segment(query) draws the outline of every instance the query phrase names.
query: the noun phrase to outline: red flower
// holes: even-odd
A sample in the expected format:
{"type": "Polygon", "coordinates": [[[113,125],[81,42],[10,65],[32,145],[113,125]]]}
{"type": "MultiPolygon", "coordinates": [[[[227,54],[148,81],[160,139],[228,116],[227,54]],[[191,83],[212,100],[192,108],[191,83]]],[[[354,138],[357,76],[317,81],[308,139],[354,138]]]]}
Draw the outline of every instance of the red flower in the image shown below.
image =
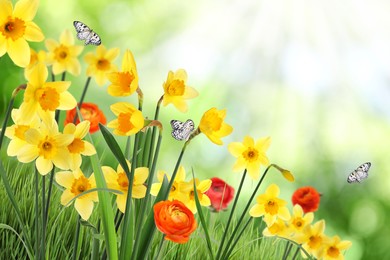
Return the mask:
{"type": "Polygon", "coordinates": [[[298,189],[293,193],[292,197],[292,201],[293,205],[298,204],[301,206],[304,212],[305,213],[309,212],[313,212],[317,210],[320,202],[320,195],[315,188],[308,186],[306,187],[302,187],[298,189]]]}
{"type": "Polygon", "coordinates": [[[218,211],[226,209],[230,201],[233,199],[234,195],[234,188],[229,185],[221,179],[216,177],[212,177],[214,178],[211,178],[212,182],[212,184],[210,188],[205,194],[210,198],[211,202],[211,206],[214,210],[218,212],[218,211]]]}
{"type": "Polygon", "coordinates": [[[177,200],[171,201],[167,200],[165,201],[160,201],[154,205],[154,217],[155,223],[157,227],[161,232],[165,234],[165,239],[170,240],[177,243],[186,243],[189,239],[190,234],[197,228],[197,223],[195,219],[194,214],[181,202],[177,200]]]}
{"type": "MultiPolygon", "coordinates": [[[[84,120],[86,120],[90,121],[90,128],[89,133],[93,133],[99,130],[99,123],[106,124],[106,118],[103,112],[99,109],[97,105],[93,103],[83,103],[80,109],[80,111],[84,120]]],[[[76,115],[76,108],[75,108],[71,110],[68,110],[66,114],[66,118],[64,122],[64,126],[65,125],[69,123],[73,123],[75,115],[76,115]]],[[[76,125],[81,122],[78,118],[76,121],[76,125]]]]}

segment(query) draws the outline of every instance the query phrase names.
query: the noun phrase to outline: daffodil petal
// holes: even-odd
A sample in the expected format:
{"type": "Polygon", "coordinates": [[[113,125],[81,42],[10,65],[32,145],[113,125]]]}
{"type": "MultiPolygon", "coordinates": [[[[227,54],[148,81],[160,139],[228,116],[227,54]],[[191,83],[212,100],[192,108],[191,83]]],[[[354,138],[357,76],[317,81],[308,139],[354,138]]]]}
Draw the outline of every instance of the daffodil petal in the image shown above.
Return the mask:
{"type": "Polygon", "coordinates": [[[141,198],[145,197],[146,191],[146,187],[142,185],[135,185],[137,186],[133,186],[132,193],[132,198],[141,198]]]}
{"type": "Polygon", "coordinates": [[[24,36],[24,38],[28,41],[36,42],[40,42],[44,40],[44,35],[40,28],[33,22],[30,22],[26,23],[26,28],[24,36]]]}
{"type": "Polygon", "coordinates": [[[28,144],[23,147],[17,152],[17,157],[20,162],[27,163],[32,161],[38,157],[39,153],[37,146],[28,144]]]}
{"type": "Polygon", "coordinates": [[[36,160],[36,167],[38,171],[41,175],[45,175],[49,173],[53,168],[53,164],[51,160],[46,159],[42,156],[39,156],[36,160]]]}
{"type": "Polygon", "coordinates": [[[250,209],[249,214],[253,217],[259,217],[263,215],[264,215],[265,211],[264,212],[264,207],[263,207],[260,205],[257,204],[255,205],[250,209]]]}
{"type": "Polygon", "coordinates": [[[8,53],[11,59],[17,66],[21,67],[25,67],[29,64],[30,60],[30,49],[28,44],[24,38],[20,38],[12,42],[12,44],[8,44],[8,53]]]}
{"type": "Polygon", "coordinates": [[[55,175],[56,182],[60,185],[68,189],[70,189],[75,179],[74,176],[71,171],[59,171],[61,172],[57,172],[55,175]]]}
{"type": "Polygon", "coordinates": [[[136,181],[135,179],[134,184],[143,184],[146,180],[149,174],[149,169],[146,167],[140,167],[135,169],[135,173],[136,181]]]}
{"type": "Polygon", "coordinates": [[[84,141],[84,150],[81,154],[86,156],[90,156],[96,154],[96,152],[95,148],[91,143],[84,141]]]}
{"type": "Polygon", "coordinates": [[[68,189],[67,189],[62,193],[61,198],[61,204],[65,206],[69,206],[70,204],[68,205],[69,202],[75,197],[73,193],[68,189]]]}
{"type": "Polygon", "coordinates": [[[83,198],[77,198],[75,202],[75,208],[82,218],[83,219],[87,221],[92,213],[94,204],[93,201],[83,198]]]}
{"type": "Polygon", "coordinates": [[[126,196],[124,195],[117,195],[117,197],[116,201],[118,209],[123,213],[125,212],[126,204],[126,198],[127,194],[126,196]]]}
{"type": "Polygon", "coordinates": [[[38,8],[39,2],[38,0],[20,0],[16,2],[13,14],[16,17],[21,18],[25,21],[31,21],[34,17],[36,13],[38,8]]]}
{"type": "Polygon", "coordinates": [[[8,19],[9,16],[12,16],[13,9],[12,2],[10,1],[0,1],[0,24],[5,24],[8,19]]]}

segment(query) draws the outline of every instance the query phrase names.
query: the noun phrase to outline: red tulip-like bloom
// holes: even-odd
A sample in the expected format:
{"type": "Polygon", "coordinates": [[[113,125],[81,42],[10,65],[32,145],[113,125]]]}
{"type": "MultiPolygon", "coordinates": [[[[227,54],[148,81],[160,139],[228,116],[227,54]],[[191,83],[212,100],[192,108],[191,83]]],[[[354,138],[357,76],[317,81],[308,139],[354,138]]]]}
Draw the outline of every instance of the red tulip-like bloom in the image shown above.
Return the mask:
{"type": "MultiPolygon", "coordinates": [[[[90,128],[88,132],[93,133],[99,130],[99,123],[103,124],[104,126],[106,123],[106,118],[104,114],[95,103],[82,103],[80,110],[80,114],[81,113],[84,120],[90,121],[90,128]]],[[[66,118],[64,122],[64,126],[65,125],[69,123],[73,123],[75,115],[76,115],[76,108],[75,108],[71,110],[68,110],[66,114],[66,118]]],[[[76,125],[80,123],[79,117],[78,119],[77,117],[76,125]]]]}
{"type": "Polygon", "coordinates": [[[211,202],[211,206],[214,210],[218,212],[218,211],[226,209],[231,200],[233,199],[234,195],[234,188],[227,184],[226,182],[219,178],[215,177],[211,178],[212,183],[210,188],[205,194],[210,198],[211,202]]]}
{"type": "Polygon", "coordinates": [[[293,193],[292,197],[292,201],[293,205],[298,204],[301,206],[305,214],[306,213],[311,212],[315,212],[318,208],[320,201],[320,195],[315,188],[314,188],[310,186],[305,186],[307,187],[302,187],[298,189],[293,193]]]}

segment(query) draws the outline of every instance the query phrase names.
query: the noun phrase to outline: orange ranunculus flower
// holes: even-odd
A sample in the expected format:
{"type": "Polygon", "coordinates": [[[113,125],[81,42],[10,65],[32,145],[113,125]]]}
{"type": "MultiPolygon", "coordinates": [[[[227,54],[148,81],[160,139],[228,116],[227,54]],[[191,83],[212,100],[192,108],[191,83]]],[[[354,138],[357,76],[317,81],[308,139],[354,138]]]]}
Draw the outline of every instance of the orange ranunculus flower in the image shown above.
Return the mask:
{"type": "MultiPolygon", "coordinates": [[[[90,121],[90,127],[89,131],[91,134],[99,130],[99,123],[103,124],[104,126],[106,123],[106,118],[104,114],[95,103],[83,103],[80,109],[80,113],[81,113],[84,120],[90,121]]],[[[66,118],[64,122],[64,126],[65,125],[69,123],[73,123],[75,115],[76,115],[76,108],[75,108],[71,110],[68,110],[66,114],[66,118]]],[[[76,125],[80,123],[79,117],[76,121],[76,125]]]]}
{"type": "Polygon", "coordinates": [[[320,201],[320,195],[315,188],[308,186],[306,187],[302,187],[298,189],[293,193],[292,197],[292,201],[293,205],[298,204],[301,206],[305,214],[306,213],[311,212],[315,212],[318,208],[320,201]]]}
{"type": "Polygon", "coordinates": [[[197,228],[197,223],[192,212],[181,202],[177,200],[170,201],[169,200],[165,201],[160,201],[154,205],[154,217],[155,223],[157,227],[161,232],[165,234],[165,239],[178,243],[186,243],[189,239],[189,237],[193,231],[197,228]]]}

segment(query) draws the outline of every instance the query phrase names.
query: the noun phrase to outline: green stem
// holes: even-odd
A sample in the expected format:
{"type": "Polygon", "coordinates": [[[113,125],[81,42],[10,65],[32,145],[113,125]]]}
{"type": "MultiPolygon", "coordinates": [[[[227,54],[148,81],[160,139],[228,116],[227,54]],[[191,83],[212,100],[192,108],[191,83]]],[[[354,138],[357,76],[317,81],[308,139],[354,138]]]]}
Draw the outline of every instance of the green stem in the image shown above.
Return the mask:
{"type": "Polygon", "coordinates": [[[147,206],[149,206],[149,201],[151,196],[150,192],[155,173],[161,142],[162,138],[162,134],[160,130],[160,134],[157,143],[156,150],[151,170],[150,171],[148,178],[147,185],[146,195],[141,207],[139,221],[136,226],[137,228],[133,254],[132,255],[132,260],[133,258],[134,260],[137,255],[138,251],[138,245],[140,241],[141,230],[143,226],[142,224],[147,214],[146,213],[147,206]]]}
{"type": "Polygon", "coordinates": [[[289,242],[287,242],[285,250],[283,256],[282,260],[286,260],[292,248],[293,244],[289,242]]]}
{"type": "Polygon", "coordinates": [[[77,251],[79,239],[80,233],[81,224],[80,223],[80,215],[77,216],[77,221],[75,233],[74,240],[74,248],[72,256],[72,259],[75,260],[77,259],[77,251]]]}
{"type": "Polygon", "coordinates": [[[222,240],[219,247],[216,259],[220,259],[219,258],[221,255],[226,237],[227,237],[228,231],[229,228],[233,217],[233,214],[235,210],[238,200],[243,184],[246,176],[247,170],[245,169],[240,183],[238,191],[233,204],[232,210],[230,213],[226,227],[224,231],[224,236],[223,234],[222,240]]]}
{"type": "Polygon", "coordinates": [[[268,172],[271,167],[275,165],[272,164],[267,167],[260,180],[252,194],[239,220],[227,244],[223,257],[233,240],[235,235],[238,231],[239,227],[241,224],[251,204],[251,203],[255,196],[259,188],[268,172]]]}
{"type": "Polygon", "coordinates": [[[61,81],[65,81],[66,76],[66,72],[64,71],[62,74],[61,81]]]}
{"type": "MultiPolygon", "coordinates": [[[[91,77],[88,77],[86,82],[81,96],[78,105],[79,110],[80,110],[84,101],[88,88],[89,84],[91,80],[91,77]]],[[[73,122],[75,125],[79,114],[75,113],[75,116],[73,122]]]]}
{"type": "MultiPolygon", "coordinates": [[[[154,156],[153,152],[154,148],[154,144],[156,135],[156,131],[157,131],[156,127],[153,127],[151,140],[150,147],[149,152],[150,150],[148,161],[148,165],[149,169],[152,161],[153,156],[154,156]]],[[[154,118],[154,120],[158,120],[160,108],[160,106],[162,102],[164,96],[160,96],[162,97],[158,100],[156,107],[154,118]]]]}
{"type": "Polygon", "coordinates": [[[10,101],[8,105],[4,120],[1,130],[0,135],[0,149],[1,149],[5,133],[7,126],[8,121],[11,115],[15,98],[18,92],[23,89],[23,90],[26,89],[27,85],[26,84],[22,84],[13,91],[10,101]]]}
{"type": "Polygon", "coordinates": [[[238,235],[234,242],[227,253],[225,255],[226,258],[228,258],[232,252],[239,240],[243,233],[246,229],[247,227],[250,223],[253,218],[254,217],[250,217],[245,225],[242,229],[240,233],[238,235]]]}
{"type": "Polygon", "coordinates": [[[137,133],[135,137],[133,152],[132,161],[131,165],[130,176],[127,176],[129,181],[128,191],[127,196],[125,213],[124,218],[123,228],[120,252],[120,259],[128,259],[132,255],[133,245],[133,221],[134,213],[132,209],[132,190],[134,178],[134,173],[137,166],[136,164],[137,160],[137,154],[139,139],[139,133],[137,133]]]}
{"type": "Polygon", "coordinates": [[[298,247],[295,252],[293,256],[293,259],[291,260],[295,260],[298,255],[299,251],[300,251],[300,247],[298,247]]]}

